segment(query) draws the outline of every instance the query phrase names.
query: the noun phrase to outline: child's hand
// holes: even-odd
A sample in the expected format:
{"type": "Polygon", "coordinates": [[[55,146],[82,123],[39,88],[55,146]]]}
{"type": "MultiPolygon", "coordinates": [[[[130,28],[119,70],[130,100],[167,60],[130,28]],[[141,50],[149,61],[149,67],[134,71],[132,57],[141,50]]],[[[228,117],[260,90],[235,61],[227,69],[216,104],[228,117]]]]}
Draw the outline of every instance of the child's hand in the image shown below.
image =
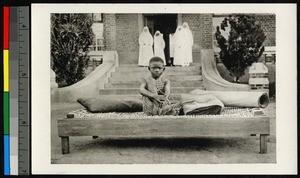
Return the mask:
{"type": "Polygon", "coordinates": [[[165,101],[166,99],[166,97],[162,95],[156,95],[155,97],[154,95],[154,100],[155,100],[160,103],[165,101]]]}
{"type": "Polygon", "coordinates": [[[163,96],[167,99],[169,99],[169,95],[164,94],[166,95],[163,96]]]}

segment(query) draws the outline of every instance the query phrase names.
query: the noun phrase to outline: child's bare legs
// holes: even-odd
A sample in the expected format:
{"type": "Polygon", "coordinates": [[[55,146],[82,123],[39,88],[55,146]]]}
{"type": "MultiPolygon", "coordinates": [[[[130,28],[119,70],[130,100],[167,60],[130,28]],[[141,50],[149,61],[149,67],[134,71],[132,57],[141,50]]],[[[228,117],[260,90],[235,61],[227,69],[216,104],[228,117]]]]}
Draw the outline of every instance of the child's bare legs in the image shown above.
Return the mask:
{"type": "Polygon", "coordinates": [[[153,113],[151,114],[156,115],[162,115],[162,110],[161,103],[158,103],[158,102],[154,100],[153,103],[153,113]]]}
{"type": "Polygon", "coordinates": [[[177,102],[173,104],[171,104],[172,109],[174,110],[174,114],[177,115],[179,115],[180,110],[182,107],[182,102],[180,101],[178,102],[177,102]]]}
{"type": "Polygon", "coordinates": [[[168,103],[164,105],[163,104],[162,111],[162,115],[172,115],[174,116],[179,115],[180,110],[182,105],[181,102],[179,102],[172,104],[168,101],[167,101],[168,103]]]}
{"type": "Polygon", "coordinates": [[[150,101],[152,100],[148,99],[150,98],[144,97],[144,104],[147,105],[150,110],[147,110],[146,108],[147,115],[172,115],[174,116],[179,115],[180,110],[182,107],[182,102],[178,102],[173,104],[172,105],[168,99],[163,102],[159,102],[155,100],[150,101]]]}

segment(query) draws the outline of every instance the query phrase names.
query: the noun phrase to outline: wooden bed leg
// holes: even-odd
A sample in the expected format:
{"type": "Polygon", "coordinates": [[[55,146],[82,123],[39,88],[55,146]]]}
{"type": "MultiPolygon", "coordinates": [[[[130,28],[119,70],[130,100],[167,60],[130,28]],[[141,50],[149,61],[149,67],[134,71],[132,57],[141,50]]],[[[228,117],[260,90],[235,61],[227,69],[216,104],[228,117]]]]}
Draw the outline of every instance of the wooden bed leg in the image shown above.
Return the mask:
{"type": "Polygon", "coordinates": [[[69,137],[68,136],[66,137],[61,137],[61,144],[62,150],[62,154],[68,154],[69,152],[69,137]]]}
{"type": "Polygon", "coordinates": [[[260,134],[260,154],[266,154],[267,152],[267,141],[266,137],[269,135],[265,134],[260,134]]]}
{"type": "Polygon", "coordinates": [[[99,137],[97,136],[92,136],[93,139],[97,139],[99,137]]]}

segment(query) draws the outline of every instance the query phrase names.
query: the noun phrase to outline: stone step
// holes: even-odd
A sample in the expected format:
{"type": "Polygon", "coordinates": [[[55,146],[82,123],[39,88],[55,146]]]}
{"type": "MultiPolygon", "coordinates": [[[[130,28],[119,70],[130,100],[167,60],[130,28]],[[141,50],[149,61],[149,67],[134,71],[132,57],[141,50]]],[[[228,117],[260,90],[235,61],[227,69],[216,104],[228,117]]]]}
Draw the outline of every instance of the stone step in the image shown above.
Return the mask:
{"type": "MultiPolygon", "coordinates": [[[[112,73],[111,77],[120,77],[124,76],[133,77],[139,76],[143,77],[151,75],[149,74],[151,73],[147,70],[143,70],[145,71],[117,71],[112,73]]],[[[201,70],[192,70],[180,71],[176,71],[170,70],[172,71],[166,70],[165,71],[163,74],[164,75],[201,75],[201,70]]]]}
{"type": "MultiPolygon", "coordinates": [[[[138,81],[131,81],[133,82],[121,83],[106,83],[105,86],[106,89],[121,88],[139,88],[140,82],[138,81]]],[[[202,87],[203,85],[203,81],[199,80],[197,81],[179,81],[171,82],[171,88],[174,87],[202,87]]]]}
{"type": "MultiPolygon", "coordinates": [[[[171,81],[202,81],[202,76],[200,75],[186,75],[182,76],[178,75],[164,75],[165,78],[170,80],[171,81]]],[[[140,81],[143,76],[128,77],[127,75],[123,75],[125,76],[116,77],[112,77],[108,79],[109,83],[127,83],[133,81],[140,81]]]]}
{"type": "MultiPolygon", "coordinates": [[[[201,70],[201,66],[199,65],[195,65],[197,66],[180,67],[175,66],[171,67],[166,66],[165,72],[166,71],[172,71],[176,72],[181,71],[197,71],[201,70]]],[[[132,66],[128,65],[130,66],[120,66],[116,67],[116,71],[122,72],[135,71],[135,72],[138,71],[148,71],[148,68],[146,67],[132,66]]]]}
{"type": "MultiPolygon", "coordinates": [[[[138,88],[122,88],[118,89],[101,89],[99,92],[100,95],[131,95],[138,94],[140,93],[138,88]]],[[[172,89],[171,87],[171,92],[174,94],[188,93],[193,90],[197,88],[203,89],[203,87],[173,87],[172,89]]]]}

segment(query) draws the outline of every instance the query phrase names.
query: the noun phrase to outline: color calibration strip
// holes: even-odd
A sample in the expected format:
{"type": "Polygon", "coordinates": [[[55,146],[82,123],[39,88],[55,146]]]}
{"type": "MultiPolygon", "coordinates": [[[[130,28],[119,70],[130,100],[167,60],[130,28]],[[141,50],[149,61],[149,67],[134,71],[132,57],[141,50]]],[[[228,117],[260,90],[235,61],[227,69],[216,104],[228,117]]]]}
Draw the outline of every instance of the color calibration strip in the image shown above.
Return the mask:
{"type": "Polygon", "coordinates": [[[19,90],[18,73],[19,75],[19,52],[20,48],[19,43],[19,7],[4,7],[7,9],[3,9],[5,14],[5,19],[4,23],[5,29],[5,35],[3,39],[5,39],[4,52],[4,71],[5,75],[4,92],[4,103],[5,113],[4,125],[5,155],[5,160],[4,164],[5,168],[5,175],[18,175],[18,161],[19,163],[18,144],[19,146],[18,139],[19,134],[18,132],[19,108],[18,104],[19,90]]]}
{"type": "Polygon", "coordinates": [[[4,120],[3,118],[4,124],[4,174],[6,175],[10,175],[10,131],[9,133],[10,128],[9,121],[10,116],[10,112],[9,105],[10,107],[9,96],[9,88],[10,90],[9,83],[9,43],[10,21],[10,8],[8,7],[3,7],[3,68],[4,76],[3,74],[4,80],[4,85],[3,83],[4,89],[3,95],[4,101],[4,120]]]}
{"type": "Polygon", "coordinates": [[[18,10],[19,12],[18,7],[10,6],[10,25],[9,52],[9,65],[10,69],[9,78],[10,92],[9,90],[10,98],[9,100],[10,104],[10,122],[9,120],[10,126],[10,175],[18,175],[18,139],[18,127],[19,113],[18,115],[19,109],[18,105],[19,89],[18,77],[19,61],[19,40],[18,42],[19,36],[18,30],[19,26],[18,19],[19,15],[18,10]]]}
{"type": "Polygon", "coordinates": [[[4,103],[3,107],[4,113],[3,117],[4,135],[4,175],[30,175],[30,68],[30,57],[29,59],[30,51],[30,36],[29,31],[30,22],[29,18],[30,11],[29,7],[25,6],[13,7],[3,6],[3,74],[4,78],[3,83],[3,93],[4,103]]]}
{"type": "Polygon", "coordinates": [[[30,10],[28,6],[19,6],[18,9],[18,48],[18,94],[18,153],[18,175],[29,175],[31,171],[30,168],[31,157],[30,144],[30,127],[31,129],[30,113],[30,54],[30,10]]]}

